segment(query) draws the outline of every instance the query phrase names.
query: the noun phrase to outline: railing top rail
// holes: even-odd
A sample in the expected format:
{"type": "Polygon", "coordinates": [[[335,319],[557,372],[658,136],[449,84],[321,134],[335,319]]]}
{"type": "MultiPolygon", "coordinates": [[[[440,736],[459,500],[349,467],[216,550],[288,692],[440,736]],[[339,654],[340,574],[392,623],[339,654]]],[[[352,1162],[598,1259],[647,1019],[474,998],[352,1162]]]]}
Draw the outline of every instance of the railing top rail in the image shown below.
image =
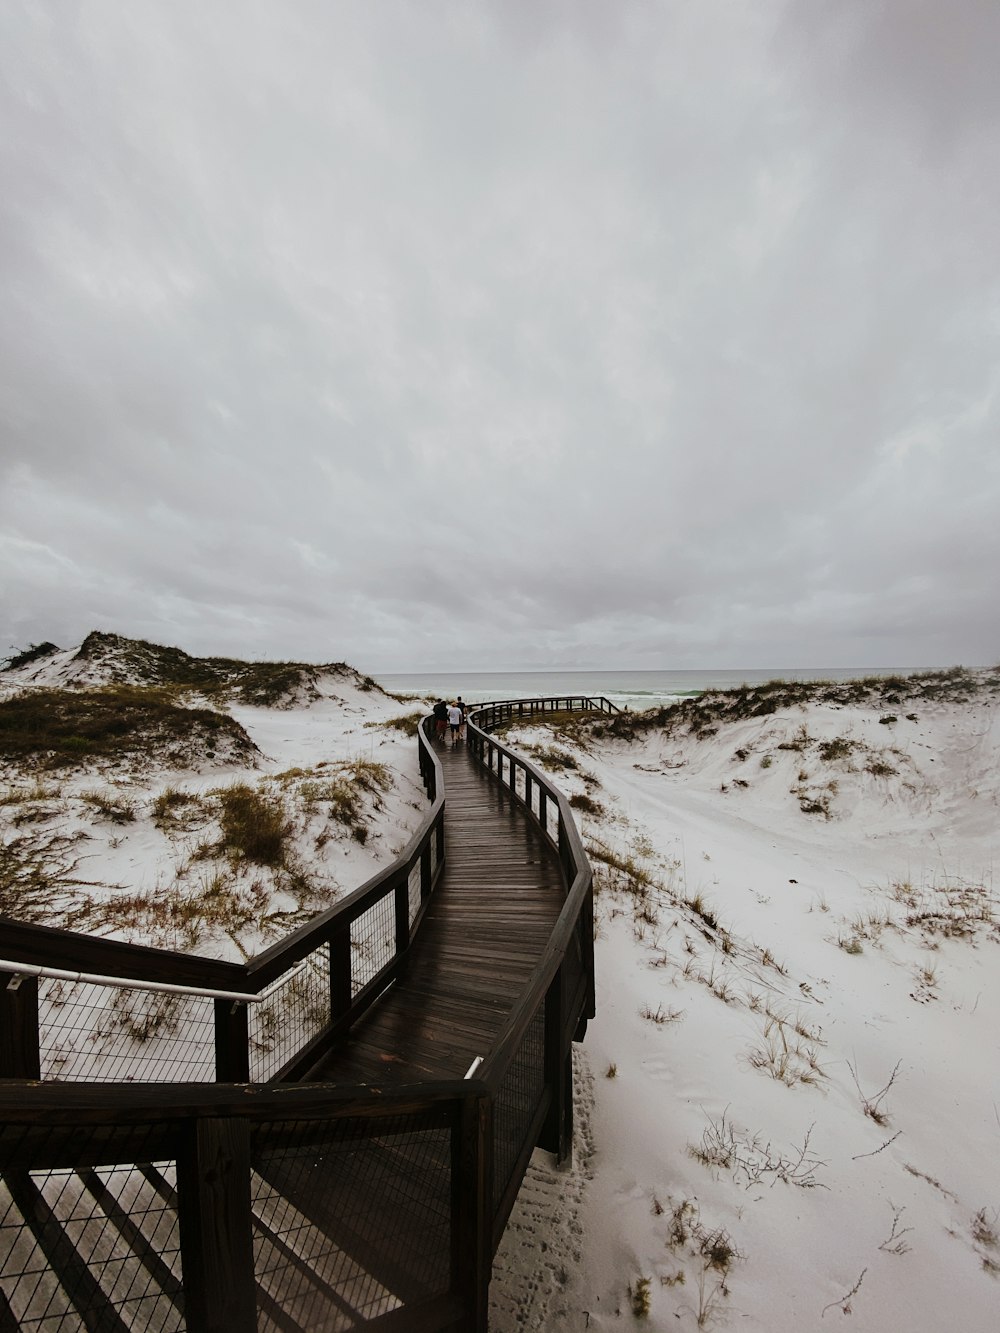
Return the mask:
{"type": "Polygon", "coordinates": [[[253,1004],[260,1003],[269,998],[265,993],[251,994],[244,992],[194,987],[146,980],[138,982],[125,978],[76,971],[0,959],[0,973],[17,977],[33,977],[121,989],[139,989],[153,993],[211,999],[228,1000],[253,1004]]]}
{"type": "Polygon", "coordinates": [[[382,1088],[377,1092],[367,1085],[349,1086],[325,1083],[212,1084],[200,1083],[145,1084],[101,1083],[44,1083],[26,1080],[0,1080],[0,1124],[32,1124],[38,1116],[72,1127],[84,1119],[94,1124],[111,1115],[117,1123],[139,1124],[195,1116],[268,1120],[326,1117],[401,1115],[443,1102],[484,1096],[488,1090],[479,1077],[430,1081],[382,1088]]]}

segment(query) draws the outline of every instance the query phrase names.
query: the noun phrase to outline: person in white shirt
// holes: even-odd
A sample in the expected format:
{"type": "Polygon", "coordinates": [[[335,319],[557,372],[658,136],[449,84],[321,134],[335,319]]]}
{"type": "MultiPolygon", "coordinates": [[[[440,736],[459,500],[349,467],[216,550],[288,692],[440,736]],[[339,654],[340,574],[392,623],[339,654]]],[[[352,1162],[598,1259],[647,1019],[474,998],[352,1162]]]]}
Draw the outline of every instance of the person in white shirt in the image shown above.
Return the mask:
{"type": "Polygon", "coordinates": [[[449,707],[448,714],[448,718],[451,735],[453,743],[459,739],[459,733],[463,720],[463,714],[462,710],[456,703],[452,703],[449,707]]]}

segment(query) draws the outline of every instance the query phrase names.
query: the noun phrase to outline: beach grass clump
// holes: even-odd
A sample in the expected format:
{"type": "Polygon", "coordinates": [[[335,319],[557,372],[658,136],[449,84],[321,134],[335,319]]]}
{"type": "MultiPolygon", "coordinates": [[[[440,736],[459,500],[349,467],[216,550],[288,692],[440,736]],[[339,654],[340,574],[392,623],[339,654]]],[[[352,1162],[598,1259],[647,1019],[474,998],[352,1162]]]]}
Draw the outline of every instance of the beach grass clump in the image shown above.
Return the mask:
{"type": "Polygon", "coordinates": [[[0,916],[24,923],[68,927],[77,909],[86,896],[78,878],[81,852],[78,839],[58,833],[45,832],[34,829],[0,840],[0,916]]]}
{"type": "Polygon", "coordinates": [[[586,793],[575,793],[569,797],[569,803],[572,808],[585,815],[595,818],[601,818],[605,813],[605,807],[586,793]]]}
{"type": "Polygon", "coordinates": [[[91,808],[99,818],[118,824],[134,822],[136,818],[136,804],[116,793],[97,789],[81,792],[78,799],[91,808]]]}
{"type": "Polygon", "coordinates": [[[637,1318],[644,1319],[648,1317],[651,1309],[651,1281],[650,1277],[640,1276],[632,1285],[629,1294],[632,1314],[637,1318]]]}
{"type": "Polygon", "coordinates": [[[155,826],[165,833],[190,828],[208,816],[207,807],[200,797],[193,793],[168,785],[152,800],[150,811],[152,820],[155,826]]]}
{"type": "Polygon", "coordinates": [[[930,942],[937,937],[972,940],[985,933],[1000,942],[1000,906],[990,885],[985,881],[971,881],[958,877],[944,875],[917,886],[905,878],[889,885],[890,896],[906,908],[905,925],[919,929],[930,942]]]}
{"type": "Polygon", "coordinates": [[[263,937],[269,933],[269,921],[273,912],[272,889],[262,878],[242,874],[238,863],[207,866],[194,879],[178,880],[171,885],[117,894],[108,900],[88,902],[76,915],[75,926],[92,934],[134,937],[157,946],[186,951],[197,949],[209,938],[227,936],[239,947],[246,934],[263,937]]]}
{"type": "Polygon", "coordinates": [[[713,932],[719,931],[719,923],[716,913],[709,905],[701,891],[698,891],[683,899],[684,904],[690,913],[698,918],[713,932]]]}
{"type": "Polygon", "coordinates": [[[641,1017],[658,1026],[662,1026],[678,1022],[684,1018],[685,1010],[670,1007],[664,1008],[662,1004],[658,1004],[655,1010],[647,1003],[639,1011],[641,1017]]]}
{"type": "Polygon", "coordinates": [[[551,771],[574,771],[579,769],[579,764],[575,757],[567,751],[556,746],[546,746],[535,744],[522,747],[545,768],[551,771]]]}
{"type": "Polygon", "coordinates": [[[365,728],[381,728],[398,731],[408,737],[415,737],[425,713],[421,709],[379,721],[369,721],[364,723],[365,728]]]}
{"type": "Polygon", "coordinates": [[[820,760],[824,762],[832,762],[849,759],[860,743],[845,736],[839,736],[819,743],[817,752],[820,760]]]}
{"type": "Polygon", "coordinates": [[[299,798],[307,815],[321,810],[331,822],[338,823],[348,829],[355,840],[362,845],[367,841],[369,826],[366,804],[370,802],[378,810],[382,805],[382,796],[390,790],[392,785],[392,773],[386,765],[376,761],[359,758],[324,766],[324,773],[307,779],[301,783],[298,789],[299,798]]]}
{"type": "Polygon", "coordinates": [[[594,865],[595,891],[599,892],[603,889],[626,894],[639,904],[647,901],[653,889],[661,887],[651,870],[635,855],[630,851],[622,853],[596,837],[589,837],[586,852],[594,865]]]}
{"type": "Polygon", "coordinates": [[[216,789],[213,794],[217,802],[221,835],[219,848],[229,855],[258,865],[274,867],[284,865],[291,826],[283,800],[279,796],[264,792],[245,783],[238,783],[228,787],[216,789]]]}
{"type": "Polygon", "coordinates": [[[0,703],[0,758],[42,769],[68,768],[91,762],[119,764],[156,759],[166,763],[191,763],[203,756],[211,758],[221,751],[249,762],[259,752],[243,728],[229,716],[209,709],[180,707],[168,691],[127,685],[80,691],[42,688],[26,691],[0,703]]]}

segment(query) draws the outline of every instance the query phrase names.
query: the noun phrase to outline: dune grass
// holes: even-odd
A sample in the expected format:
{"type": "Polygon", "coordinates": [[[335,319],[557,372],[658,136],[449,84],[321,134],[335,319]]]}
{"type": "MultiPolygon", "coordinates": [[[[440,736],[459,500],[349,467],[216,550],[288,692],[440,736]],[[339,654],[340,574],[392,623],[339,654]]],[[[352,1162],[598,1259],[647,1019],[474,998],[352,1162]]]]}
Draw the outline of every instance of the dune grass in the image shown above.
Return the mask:
{"type": "Polygon", "coordinates": [[[223,743],[247,759],[257,751],[244,729],[229,716],[209,709],[180,707],[166,691],[145,687],[121,685],[93,690],[32,689],[0,703],[0,758],[52,769],[76,765],[87,760],[124,761],[151,754],[165,755],[174,750],[213,756],[223,743]]]}

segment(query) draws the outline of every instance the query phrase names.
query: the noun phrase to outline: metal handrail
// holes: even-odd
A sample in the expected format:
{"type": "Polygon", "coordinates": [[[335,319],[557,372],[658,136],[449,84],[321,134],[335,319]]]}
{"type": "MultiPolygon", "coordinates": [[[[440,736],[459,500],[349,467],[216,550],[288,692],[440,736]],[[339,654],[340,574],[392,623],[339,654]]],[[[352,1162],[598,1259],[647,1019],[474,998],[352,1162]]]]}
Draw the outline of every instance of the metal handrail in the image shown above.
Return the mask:
{"type": "MultiPolygon", "coordinates": [[[[145,991],[198,998],[228,1000],[253,1004],[260,1003],[270,997],[271,991],[255,993],[199,988],[145,980],[132,980],[125,978],[62,969],[7,960],[0,960],[0,973],[11,976],[6,989],[15,989],[23,977],[33,977],[109,987],[113,988],[145,991]]],[[[293,973],[285,973],[279,980],[284,980],[293,973]]]]}

